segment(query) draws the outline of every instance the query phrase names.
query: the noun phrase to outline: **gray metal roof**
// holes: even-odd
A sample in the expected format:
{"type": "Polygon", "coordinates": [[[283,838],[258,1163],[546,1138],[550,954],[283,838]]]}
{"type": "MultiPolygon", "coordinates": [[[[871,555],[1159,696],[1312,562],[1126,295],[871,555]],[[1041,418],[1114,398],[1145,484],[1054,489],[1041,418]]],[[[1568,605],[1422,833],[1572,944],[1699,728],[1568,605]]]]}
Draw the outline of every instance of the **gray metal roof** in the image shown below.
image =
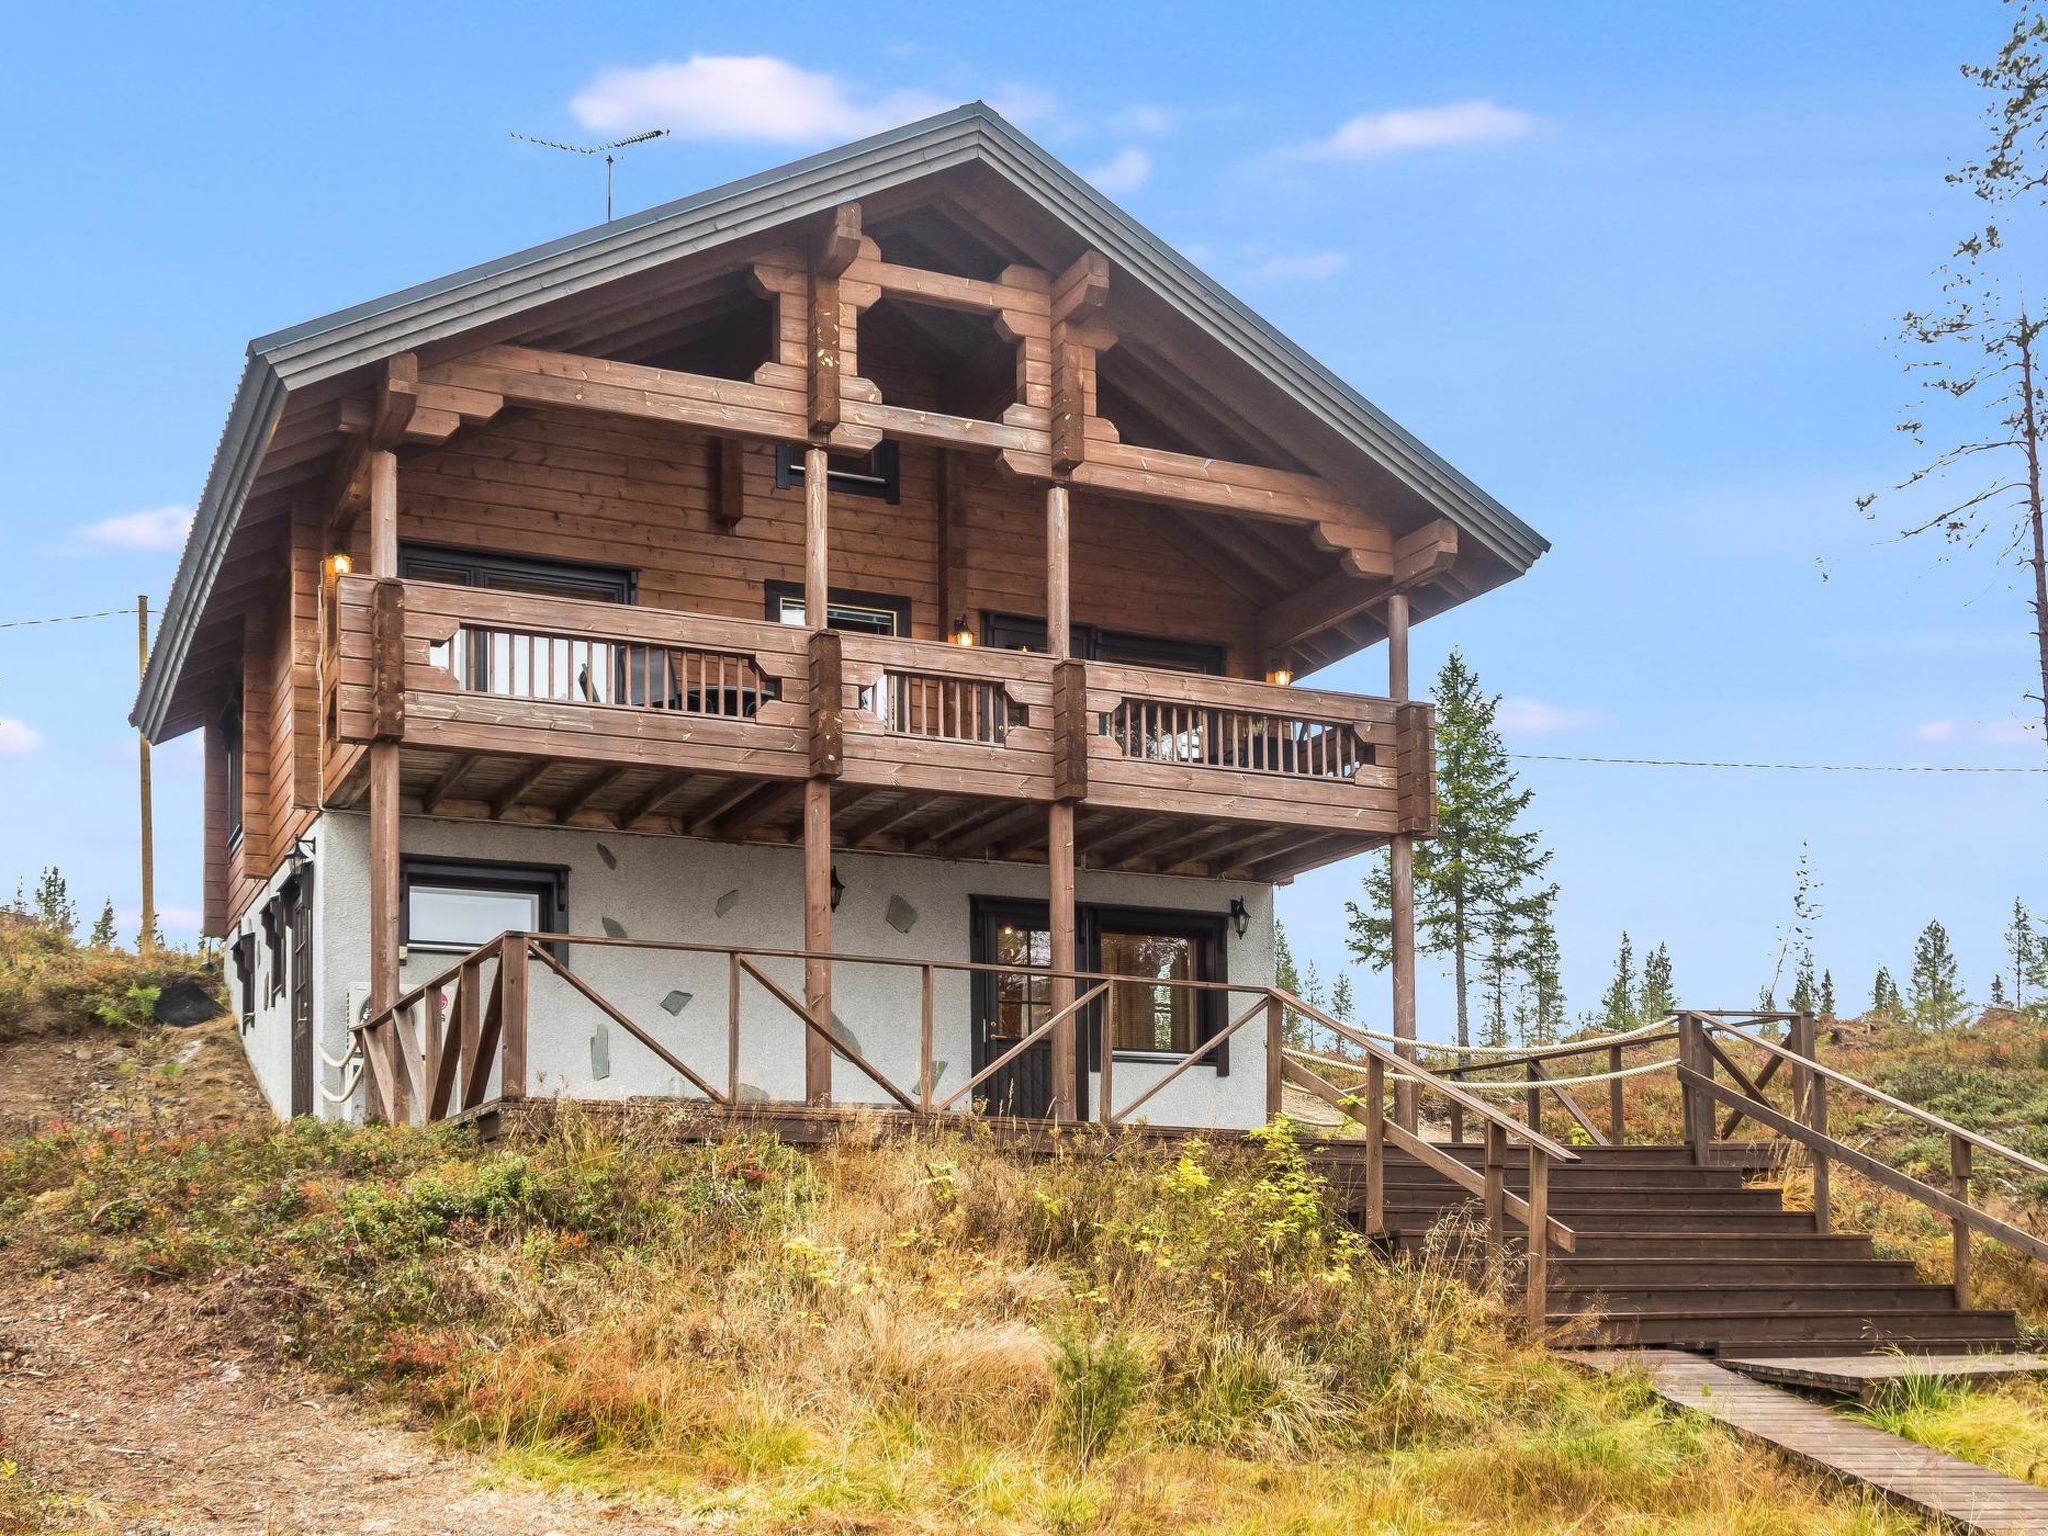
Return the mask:
{"type": "Polygon", "coordinates": [[[198,507],[131,721],[153,738],[163,727],[176,681],[239,514],[290,392],[525,310],[963,163],[979,162],[998,172],[1390,473],[1518,573],[1549,548],[1547,541],[1314,359],[983,104],[974,102],[913,124],[564,237],[255,339],[198,507]]]}

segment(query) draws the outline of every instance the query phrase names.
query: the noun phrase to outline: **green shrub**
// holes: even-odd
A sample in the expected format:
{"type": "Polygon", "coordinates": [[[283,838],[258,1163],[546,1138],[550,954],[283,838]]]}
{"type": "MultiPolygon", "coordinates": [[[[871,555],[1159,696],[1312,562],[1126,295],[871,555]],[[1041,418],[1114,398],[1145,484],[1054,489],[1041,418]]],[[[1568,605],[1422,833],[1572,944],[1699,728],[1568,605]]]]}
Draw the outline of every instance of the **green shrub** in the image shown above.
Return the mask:
{"type": "Polygon", "coordinates": [[[1114,1331],[1093,1339],[1071,1333],[1057,1340],[1052,1366],[1055,1389],[1055,1437],[1084,1469],[1111,1444],[1126,1422],[1151,1371],[1144,1355],[1125,1333],[1114,1331]]]}

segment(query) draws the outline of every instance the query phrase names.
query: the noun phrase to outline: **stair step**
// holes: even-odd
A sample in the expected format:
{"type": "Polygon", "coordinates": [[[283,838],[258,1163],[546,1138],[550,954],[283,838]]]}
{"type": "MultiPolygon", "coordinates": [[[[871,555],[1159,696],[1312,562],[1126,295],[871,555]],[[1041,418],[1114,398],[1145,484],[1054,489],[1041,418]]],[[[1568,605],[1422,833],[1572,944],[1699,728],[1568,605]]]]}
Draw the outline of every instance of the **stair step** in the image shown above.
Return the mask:
{"type": "Polygon", "coordinates": [[[1833,1282],[1821,1284],[1716,1284],[1690,1283],[1591,1288],[1575,1282],[1567,1286],[1549,1288],[1553,1310],[1598,1313],[1617,1323],[1645,1314],[1690,1312],[1694,1309],[1760,1311],[1767,1310],[1845,1312],[1864,1314],[1954,1310],[1952,1288],[1940,1285],[1833,1282]]]}
{"type": "Polygon", "coordinates": [[[1837,1258],[1593,1256],[1578,1253],[1552,1256],[1550,1264],[1551,1287],[1618,1292],[1645,1287],[1690,1286],[1725,1288],[1730,1286],[1912,1285],[1918,1281],[1912,1261],[1868,1258],[1837,1258]]]}
{"type": "MultiPolygon", "coordinates": [[[[1875,1345],[1910,1342],[2016,1341],[2017,1323],[2011,1312],[1905,1309],[1866,1314],[1853,1311],[1793,1310],[1782,1308],[1760,1311],[1705,1309],[1637,1313],[1613,1317],[1592,1325],[1592,1333],[1612,1343],[1643,1346],[1712,1349],[1784,1341],[1853,1340],[1875,1345]]],[[[1585,1327],[1588,1320],[1582,1313],[1551,1313],[1552,1324],[1558,1328],[1585,1327]]]]}
{"type": "Polygon", "coordinates": [[[1915,1341],[1878,1341],[1851,1335],[1801,1341],[1779,1340],[1733,1345],[1716,1352],[1722,1355],[1739,1355],[1744,1361],[1833,1355],[1838,1356],[1895,1355],[1911,1361],[1923,1356],[1946,1360],[1961,1352],[1985,1355],[2007,1355],[2020,1352],[2020,1341],[2016,1333],[2013,1338],[1915,1341]]]}
{"type": "MultiPolygon", "coordinates": [[[[1777,1191],[1740,1189],[1673,1192],[1550,1190],[1549,1208],[1561,1218],[1568,1210],[1585,1214],[1681,1211],[1690,1214],[1729,1212],[1776,1212],[1784,1209],[1777,1191]]],[[[1442,1196],[1412,1187],[1390,1185],[1384,1193],[1387,1209],[1439,1211],[1478,1202],[1481,1197],[1450,1185],[1442,1196]]]]}
{"type": "MultiPolygon", "coordinates": [[[[1551,1216],[1577,1233],[1621,1236],[1644,1233],[1787,1235],[1811,1234],[1814,1228],[1811,1213],[1764,1210],[1751,1211],[1686,1213],[1670,1211],[1575,1213],[1553,1209],[1551,1216]]],[[[1389,1229],[1398,1232],[1427,1233],[1446,1213],[1432,1210],[1401,1211],[1390,1208],[1385,1215],[1389,1229]]],[[[1511,1218],[1510,1227],[1519,1230],[1511,1218]]]]}
{"type": "MultiPolygon", "coordinates": [[[[1688,1170],[1656,1168],[1598,1169],[1571,1168],[1552,1171],[1548,1185],[1554,1197],[1562,1191],[1624,1192],[1631,1191],[1685,1195],[1700,1190],[1739,1190],[1746,1186],[1737,1170],[1709,1169],[1688,1170]]],[[[1463,1190],[1452,1179],[1434,1169],[1414,1165],[1384,1170],[1385,1188],[1412,1188],[1448,1192],[1463,1190]]],[[[1364,1188],[1364,1170],[1345,1168],[1325,1175],[1333,1188],[1345,1191],[1364,1188]]],[[[1519,1193],[1526,1192],[1529,1183],[1525,1169],[1510,1170],[1504,1178],[1505,1186],[1519,1193]]]]}
{"type": "Polygon", "coordinates": [[[1710,1261],[1751,1259],[1781,1261],[1809,1260],[1874,1261],[1871,1239],[1864,1234],[1818,1233],[1807,1230],[1758,1233],[1641,1230],[1628,1232],[1576,1231],[1576,1252],[1558,1257],[1568,1260],[1618,1259],[1710,1261]]]}

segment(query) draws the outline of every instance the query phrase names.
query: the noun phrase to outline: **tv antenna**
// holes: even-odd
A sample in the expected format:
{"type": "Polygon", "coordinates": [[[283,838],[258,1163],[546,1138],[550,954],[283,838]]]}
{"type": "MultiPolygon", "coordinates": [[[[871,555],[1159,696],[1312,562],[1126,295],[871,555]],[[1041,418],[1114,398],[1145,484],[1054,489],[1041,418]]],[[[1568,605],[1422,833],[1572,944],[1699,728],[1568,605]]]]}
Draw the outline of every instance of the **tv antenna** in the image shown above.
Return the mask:
{"type": "Polygon", "coordinates": [[[613,168],[616,151],[666,136],[672,131],[667,129],[654,129],[596,146],[584,146],[543,139],[514,132],[510,136],[522,141],[567,152],[585,155],[603,154],[605,166],[606,210],[606,223],[612,222],[613,194],[613,168]]]}

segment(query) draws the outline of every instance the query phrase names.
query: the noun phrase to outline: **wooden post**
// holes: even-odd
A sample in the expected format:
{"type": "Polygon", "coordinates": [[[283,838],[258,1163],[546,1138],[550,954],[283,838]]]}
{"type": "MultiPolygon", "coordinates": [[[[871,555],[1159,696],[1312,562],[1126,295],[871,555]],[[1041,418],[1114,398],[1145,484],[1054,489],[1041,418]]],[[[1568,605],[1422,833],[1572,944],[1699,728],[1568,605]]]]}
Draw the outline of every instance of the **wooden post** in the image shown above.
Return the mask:
{"type": "MultiPolygon", "coordinates": [[[[1076,967],[1076,891],[1073,800],[1057,798],[1048,810],[1048,879],[1052,980],[1051,1005],[1056,1014],[1070,1006],[1076,995],[1073,974],[1076,967]]],[[[1069,491],[1063,484],[1046,488],[1047,601],[1046,606],[1047,648],[1056,665],[1071,659],[1069,491]]],[[[1075,1019],[1070,1015],[1053,1028],[1050,1043],[1053,1118],[1069,1122],[1077,1117],[1077,1054],[1075,1019]]],[[[1109,1028],[1105,1010],[1101,1028],[1109,1028]]]]}
{"type": "Polygon", "coordinates": [[[1506,1131],[1497,1120],[1487,1120],[1485,1136],[1484,1167],[1485,1178],[1483,1204],[1490,1254],[1496,1263],[1505,1255],[1505,1214],[1506,1131]]]}
{"type": "MultiPolygon", "coordinates": [[[[805,1009],[826,1032],[832,1022],[831,927],[831,779],[818,773],[819,764],[814,759],[812,776],[805,781],[803,808],[804,890],[805,1009]]],[[[813,444],[805,450],[805,623],[814,635],[829,629],[828,454],[823,446],[813,444]]],[[[816,1030],[805,1030],[806,1100],[814,1105],[831,1102],[833,1052],[828,1034],[816,1030]]],[[[814,720],[822,701],[812,700],[814,720]]]]}
{"type": "Polygon", "coordinates": [[[930,1114],[931,1107],[935,1012],[935,974],[933,965],[928,962],[921,967],[920,1008],[921,1023],[918,1098],[920,1112],[930,1114]]]}
{"type": "MultiPolygon", "coordinates": [[[[1952,1251],[1952,1276],[1955,1304],[1959,1310],[1971,1307],[1972,1286],[1971,1265],[1971,1231],[1961,1219],[1951,1217],[1952,1251]]],[[[1954,1193],[1960,1201],[1969,1204],[1972,1166],[1972,1147],[1970,1141],[1951,1132],[1949,1149],[1954,1193]]]]}
{"type": "Polygon", "coordinates": [[[1385,1070],[1381,1057],[1374,1055],[1368,1059],[1365,1115],[1366,1186],[1365,1191],[1366,1229],[1369,1234],[1384,1232],[1385,1070]]]}
{"type": "MultiPolygon", "coordinates": [[[[1624,1144],[1625,1136],[1624,1101],[1624,1080],[1618,1076],[1612,1076],[1608,1085],[1609,1107],[1609,1134],[1610,1144],[1617,1147],[1624,1144]]],[[[1608,1070],[1617,1075],[1623,1068],[1623,1048],[1617,1045],[1608,1049],[1608,1070]]]]}
{"type": "Polygon", "coordinates": [[[1541,1342],[1546,1334],[1548,1269],[1548,1153],[1532,1144],[1528,1149],[1529,1180],[1527,1189],[1528,1229],[1526,1244],[1525,1281],[1528,1329],[1532,1341],[1541,1342]]]}
{"type": "MultiPolygon", "coordinates": [[[[1525,1092],[1525,1120],[1531,1129],[1540,1133],[1542,1116],[1541,1099],[1541,1089],[1533,1086],[1525,1092]]],[[[1533,1058],[1525,1065],[1525,1077],[1532,1085],[1540,1081],[1540,1070],[1537,1062],[1533,1058]]]]}
{"type": "MultiPolygon", "coordinates": [[[[399,994],[401,877],[400,814],[400,741],[382,737],[369,744],[368,765],[370,890],[369,895],[371,1008],[374,1013],[391,1007],[399,994]]],[[[368,461],[370,574],[382,580],[396,580],[398,573],[397,457],[393,451],[382,449],[370,452],[368,461]]]]}
{"type": "MultiPolygon", "coordinates": [[[[1801,1059],[1792,1065],[1793,1114],[1811,1129],[1825,1136],[1827,1127],[1826,1079],[1805,1064],[1817,1061],[1818,1047],[1817,1018],[1809,1011],[1796,1015],[1790,1025],[1791,1047],[1801,1059]]],[[[1810,1149],[1816,1231],[1824,1235],[1831,1229],[1831,1199],[1829,1159],[1826,1151],[1817,1146],[1810,1149]]]]}
{"type": "Polygon", "coordinates": [[[500,1003],[500,1097],[506,1099],[524,1098],[526,1090],[529,940],[523,936],[511,936],[501,939],[498,984],[500,1003]]]}
{"type": "MultiPolygon", "coordinates": [[[[141,907],[137,945],[139,954],[151,954],[155,947],[156,914],[154,894],[152,777],[151,746],[146,733],[138,731],[139,759],[141,907]]],[[[149,610],[147,594],[140,594],[137,599],[139,678],[146,678],[149,652],[149,610]]]]}
{"type": "Polygon", "coordinates": [[[1115,1113],[1112,1081],[1114,1045],[1106,1020],[1098,1032],[1099,1078],[1097,1090],[1098,1100],[1096,1117],[1105,1129],[1113,1127],[1115,1113]]]}
{"type": "Polygon", "coordinates": [[[740,1100],[741,1066],[741,1053],[740,1049],[742,974],[739,951],[735,950],[728,954],[728,1061],[727,1094],[729,1107],[737,1108],[740,1100]]]}
{"type": "Polygon", "coordinates": [[[1265,1056],[1266,1116],[1269,1124],[1281,1116],[1284,1102],[1283,1084],[1284,1009],[1279,996],[1269,994],[1265,1006],[1266,1026],[1265,1056]]]}
{"type": "MultiPolygon", "coordinates": [[[[1413,834],[1399,831],[1389,841],[1390,904],[1390,951],[1392,1031],[1397,1038],[1396,1053],[1411,1060],[1416,1056],[1411,1043],[1417,1037],[1416,1002],[1413,834]]],[[[1389,698],[1399,704],[1409,699],[1409,603],[1404,591],[1388,596],[1385,617],[1388,646],[1389,698]]],[[[1418,1104],[1416,1085],[1404,1080],[1395,1085],[1395,1116],[1398,1124],[1412,1133],[1417,1128],[1418,1104]]]]}

